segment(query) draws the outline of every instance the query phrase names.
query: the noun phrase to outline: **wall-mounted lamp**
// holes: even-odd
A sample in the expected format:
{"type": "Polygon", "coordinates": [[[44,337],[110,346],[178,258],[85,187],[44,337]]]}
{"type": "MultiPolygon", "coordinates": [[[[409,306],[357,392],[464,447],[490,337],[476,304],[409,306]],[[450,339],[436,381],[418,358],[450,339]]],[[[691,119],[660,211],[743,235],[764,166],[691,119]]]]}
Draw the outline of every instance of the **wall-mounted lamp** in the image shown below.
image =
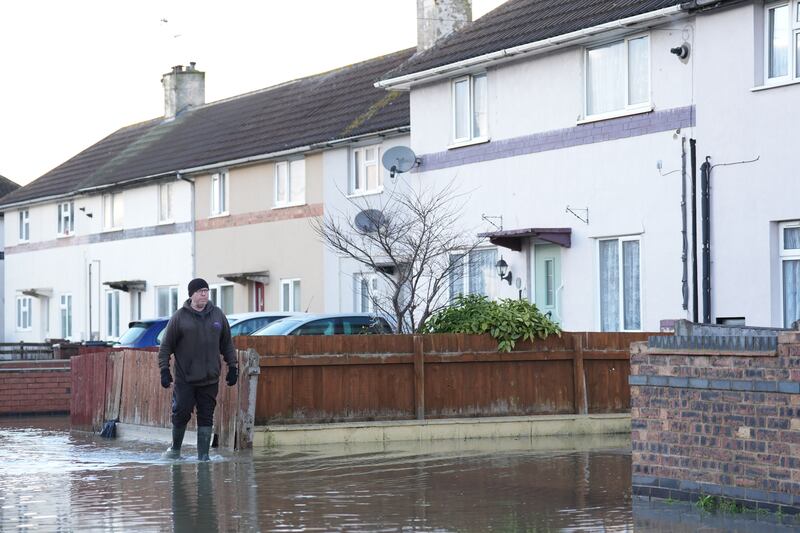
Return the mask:
{"type": "Polygon", "coordinates": [[[687,42],[681,45],[670,49],[670,53],[676,55],[679,59],[684,60],[688,58],[690,52],[690,48],[687,42]]]}
{"type": "Polygon", "coordinates": [[[501,280],[506,280],[510,286],[512,282],[512,273],[508,269],[508,265],[502,257],[500,259],[496,264],[497,272],[501,280]]]}

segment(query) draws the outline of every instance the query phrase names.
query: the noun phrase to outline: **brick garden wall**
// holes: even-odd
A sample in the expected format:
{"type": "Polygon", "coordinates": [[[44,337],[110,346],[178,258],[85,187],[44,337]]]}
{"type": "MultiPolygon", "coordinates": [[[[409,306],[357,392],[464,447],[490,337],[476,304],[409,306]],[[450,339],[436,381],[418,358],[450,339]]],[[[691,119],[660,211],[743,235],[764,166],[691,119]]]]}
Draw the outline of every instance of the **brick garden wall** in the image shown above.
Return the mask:
{"type": "Polygon", "coordinates": [[[776,350],[715,352],[705,349],[685,350],[648,348],[646,343],[635,343],[631,359],[631,392],[633,483],[634,494],[691,501],[704,493],[729,498],[751,509],[762,508],[771,511],[800,512],[800,333],[779,335],[776,350]]]}
{"type": "Polygon", "coordinates": [[[0,362],[0,415],[69,413],[71,388],[70,360],[50,360],[48,361],[26,361],[0,362]]]}

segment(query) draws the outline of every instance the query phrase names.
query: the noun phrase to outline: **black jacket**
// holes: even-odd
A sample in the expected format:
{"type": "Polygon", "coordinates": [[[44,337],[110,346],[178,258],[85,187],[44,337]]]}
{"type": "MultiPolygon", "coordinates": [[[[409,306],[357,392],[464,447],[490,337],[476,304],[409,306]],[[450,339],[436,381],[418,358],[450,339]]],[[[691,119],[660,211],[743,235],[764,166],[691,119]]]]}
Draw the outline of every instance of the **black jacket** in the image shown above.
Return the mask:
{"type": "Polygon", "coordinates": [[[202,311],[195,311],[191,306],[191,302],[189,298],[181,308],[177,310],[169,320],[159,351],[159,365],[160,369],[169,368],[169,359],[171,354],[175,354],[175,376],[176,382],[198,385],[207,385],[219,382],[221,370],[220,353],[229,367],[237,367],[237,360],[228,322],[222,311],[209,301],[202,311]]]}

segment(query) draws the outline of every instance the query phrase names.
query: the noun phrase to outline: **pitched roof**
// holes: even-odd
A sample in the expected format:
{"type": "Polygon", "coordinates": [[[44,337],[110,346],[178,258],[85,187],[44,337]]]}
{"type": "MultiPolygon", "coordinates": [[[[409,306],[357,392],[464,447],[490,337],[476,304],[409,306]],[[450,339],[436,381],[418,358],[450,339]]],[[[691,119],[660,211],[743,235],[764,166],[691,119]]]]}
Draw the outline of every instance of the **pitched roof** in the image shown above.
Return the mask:
{"type": "Polygon", "coordinates": [[[0,176],[0,198],[15,190],[21,187],[20,185],[13,181],[1,175],[0,176]]]}
{"type": "Polygon", "coordinates": [[[397,68],[384,75],[382,79],[390,79],[431,69],[493,52],[550,38],[613,21],[681,4],[684,0],[510,0],[497,8],[438,42],[430,48],[412,57],[397,68]]]}
{"type": "Polygon", "coordinates": [[[169,121],[162,117],[122,128],[37,179],[0,200],[0,206],[70,193],[84,189],[173,173],[180,170],[256,156],[388,130],[410,125],[408,94],[375,88],[373,84],[386,72],[410,57],[414,50],[409,49],[192,109],[169,121]]]}

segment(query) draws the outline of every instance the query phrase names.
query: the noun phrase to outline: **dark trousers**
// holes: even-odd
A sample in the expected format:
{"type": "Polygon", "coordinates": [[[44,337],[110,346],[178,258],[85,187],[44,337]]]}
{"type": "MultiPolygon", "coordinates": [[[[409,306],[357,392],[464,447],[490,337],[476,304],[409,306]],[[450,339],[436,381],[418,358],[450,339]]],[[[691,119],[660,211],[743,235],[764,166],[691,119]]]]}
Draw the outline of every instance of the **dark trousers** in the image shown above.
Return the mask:
{"type": "Polygon", "coordinates": [[[218,382],[209,385],[197,386],[183,383],[175,382],[173,386],[172,411],[172,424],[176,427],[183,427],[187,425],[195,408],[197,412],[197,427],[213,426],[213,416],[216,405],[216,398],[218,390],[218,382]]]}

